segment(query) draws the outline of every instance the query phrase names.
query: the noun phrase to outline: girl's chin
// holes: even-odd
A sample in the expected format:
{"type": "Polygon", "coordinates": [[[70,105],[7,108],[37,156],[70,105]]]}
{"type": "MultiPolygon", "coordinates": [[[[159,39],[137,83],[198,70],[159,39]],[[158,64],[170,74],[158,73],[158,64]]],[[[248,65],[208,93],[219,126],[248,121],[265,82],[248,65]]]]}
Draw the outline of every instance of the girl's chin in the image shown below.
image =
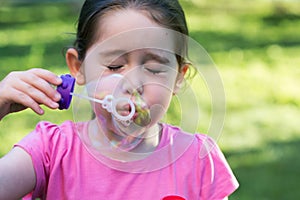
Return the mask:
{"type": "Polygon", "coordinates": [[[114,133],[120,136],[126,137],[128,136],[132,136],[137,137],[143,134],[145,131],[147,127],[143,127],[136,125],[133,121],[128,124],[124,124],[124,122],[119,121],[115,119],[113,119],[113,129],[114,133]]]}
{"type": "Polygon", "coordinates": [[[132,122],[131,122],[127,124],[123,122],[119,121],[113,117],[112,116],[111,114],[105,113],[106,114],[101,114],[97,115],[96,119],[98,124],[104,133],[104,134],[108,134],[111,133],[122,137],[126,137],[130,136],[135,137],[142,137],[142,135],[144,135],[147,130],[149,130],[157,124],[156,120],[149,120],[149,122],[145,123],[145,119],[143,119],[142,124],[138,123],[136,123],[136,116],[134,116],[132,122]]]}

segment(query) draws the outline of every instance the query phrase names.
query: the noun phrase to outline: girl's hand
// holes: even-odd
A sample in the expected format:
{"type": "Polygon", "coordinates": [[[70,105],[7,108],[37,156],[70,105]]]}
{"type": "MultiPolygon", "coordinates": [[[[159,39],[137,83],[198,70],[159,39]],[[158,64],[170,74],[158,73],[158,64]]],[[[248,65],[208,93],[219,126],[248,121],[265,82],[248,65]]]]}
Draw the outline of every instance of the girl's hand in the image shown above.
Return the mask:
{"type": "Polygon", "coordinates": [[[62,82],[61,78],[60,78],[48,70],[36,68],[25,71],[12,72],[5,77],[0,83],[0,120],[6,115],[13,112],[17,112],[23,110],[27,108],[31,108],[36,113],[41,115],[45,112],[40,106],[41,103],[48,107],[56,110],[59,106],[57,102],[60,100],[61,96],[51,85],[59,86],[62,82]]]}

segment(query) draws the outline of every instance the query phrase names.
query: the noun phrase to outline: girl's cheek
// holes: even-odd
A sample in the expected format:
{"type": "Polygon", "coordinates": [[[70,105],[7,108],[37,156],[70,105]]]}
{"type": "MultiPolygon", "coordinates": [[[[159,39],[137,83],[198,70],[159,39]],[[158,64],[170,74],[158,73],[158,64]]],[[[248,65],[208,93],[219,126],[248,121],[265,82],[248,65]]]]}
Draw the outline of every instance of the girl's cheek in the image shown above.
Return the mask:
{"type": "Polygon", "coordinates": [[[106,109],[102,108],[102,105],[97,103],[93,104],[95,105],[91,105],[93,106],[93,110],[95,114],[97,119],[105,119],[106,121],[111,118],[111,115],[106,109]]]}
{"type": "Polygon", "coordinates": [[[94,88],[95,97],[99,99],[103,99],[106,95],[111,94],[113,95],[119,92],[119,94],[122,90],[122,78],[116,75],[112,75],[108,76],[103,76],[98,78],[98,80],[95,80],[95,90],[94,88]]]}
{"type": "Polygon", "coordinates": [[[103,91],[101,90],[99,91],[95,91],[94,97],[97,99],[102,100],[108,95],[112,92],[107,91],[103,91]]]}
{"type": "Polygon", "coordinates": [[[148,106],[149,104],[151,120],[153,121],[157,121],[161,120],[167,111],[170,104],[172,94],[169,91],[165,90],[164,91],[164,92],[157,90],[155,91],[158,91],[148,96],[147,100],[148,106]]]}
{"type": "Polygon", "coordinates": [[[107,81],[105,82],[101,80],[97,81],[93,81],[93,83],[89,83],[88,87],[87,85],[87,90],[90,97],[95,98],[99,100],[103,100],[107,95],[113,94],[113,93],[115,89],[112,83],[107,82],[107,81]]]}

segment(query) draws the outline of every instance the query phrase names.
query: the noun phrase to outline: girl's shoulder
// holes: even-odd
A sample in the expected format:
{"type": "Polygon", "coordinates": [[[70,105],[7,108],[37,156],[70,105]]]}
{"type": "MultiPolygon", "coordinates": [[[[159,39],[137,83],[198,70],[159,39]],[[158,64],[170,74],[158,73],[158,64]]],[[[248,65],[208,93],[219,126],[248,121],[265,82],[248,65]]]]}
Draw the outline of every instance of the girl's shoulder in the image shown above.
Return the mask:
{"type": "Polygon", "coordinates": [[[179,127],[167,124],[163,124],[162,141],[163,143],[170,142],[177,144],[177,148],[178,147],[185,145],[186,149],[198,154],[198,155],[200,159],[205,158],[209,155],[212,156],[223,157],[223,156],[219,147],[215,139],[206,134],[200,133],[190,133],[183,130],[179,127]]]}
{"type": "Polygon", "coordinates": [[[42,121],[37,124],[33,132],[46,134],[51,135],[58,135],[56,134],[63,135],[70,135],[77,134],[77,133],[80,129],[84,129],[86,125],[87,124],[82,122],[80,123],[76,123],[72,121],[68,120],[60,124],[55,124],[51,122],[47,121],[42,121]]]}
{"type": "Polygon", "coordinates": [[[56,130],[67,129],[71,128],[75,126],[75,123],[71,121],[67,120],[60,124],[56,124],[48,121],[40,121],[36,126],[35,130],[38,131],[44,131],[55,132],[56,130]]]}
{"type": "Polygon", "coordinates": [[[215,139],[214,139],[208,135],[203,133],[190,133],[183,130],[180,127],[168,124],[162,124],[163,129],[162,134],[163,132],[164,137],[169,137],[167,138],[175,137],[188,138],[193,140],[193,144],[194,143],[197,145],[213,145],[213,146],[217,145],[215,139]]]}
{"type": "Polygon", "coordinates": [[[66,121],[60,124],[56,124],[46,121],[40,121],[36,126],[34,130],[19,142],[19,144],[24,144],[22,145],[30,146],[31,144],[35,144],[40,146],[41,147],[45,148],[47,147],[51,149],[52,148],[56,148],[60,147],[63,148],[67,148],[67,146],[70,146],[75,143],[78,143],[79,138],[78,136],[78,132],[80,128],[84,128],[84,123],[75,123],[71,121],[66,121]]]}

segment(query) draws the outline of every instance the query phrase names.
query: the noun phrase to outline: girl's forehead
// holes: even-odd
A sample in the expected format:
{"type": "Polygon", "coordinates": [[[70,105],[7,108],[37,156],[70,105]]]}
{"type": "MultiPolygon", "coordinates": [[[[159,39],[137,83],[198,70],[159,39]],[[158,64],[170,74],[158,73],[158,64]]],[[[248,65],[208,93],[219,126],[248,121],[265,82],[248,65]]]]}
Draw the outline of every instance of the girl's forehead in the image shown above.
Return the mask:
{"type": "Polygon", "coordinates": [[[87,51],[87,56],[91,55],[102,56],[105,58],[109,57],[113,58],[134,53],[135,54],[152,56],[153,58],[157,58],[156,55],[161,55],[165,57],[173,55],[178,55],[181,53],[179,48],[177,48],[175,41],[175,35],[167,29],[161,28],[144,28],[140,29],[127,30],[127,32],[122,32],[116,35],[110,37],[102,41],[100,40],[96,43],[87,51]]]}
{"type": "Polygon", "coordinates": [[[147,28],[152,27],[161,27],[161,26],[152,20],[146,12],[147,11],[141,11],[134,9],[126,8],[128,9],[117,9],[109,11],[104,15],[100,16],[98,20],[98,24],[100,40],[104,40],[108,37],[130,30],[135,29],[147,28]]]}
{"type": "Polygon", "coordinates": [[[157,46],[159,43],[159,46],[164,46],[169,49],[173,48],[176,40],[174,38],[170,30],[167,29],[158,24],[151,19],[148,14],[144,13],[147,11],[138,11],[134,9],[117,9],[109,12],[98,19],[97,33],[95,43],[99,44],[105,42],[109,41],[109,45],[115,45],[130,48],[145,48],[145,46],[157,46]],[[150,31],[148,30],[153,29],[150,31]]]}

